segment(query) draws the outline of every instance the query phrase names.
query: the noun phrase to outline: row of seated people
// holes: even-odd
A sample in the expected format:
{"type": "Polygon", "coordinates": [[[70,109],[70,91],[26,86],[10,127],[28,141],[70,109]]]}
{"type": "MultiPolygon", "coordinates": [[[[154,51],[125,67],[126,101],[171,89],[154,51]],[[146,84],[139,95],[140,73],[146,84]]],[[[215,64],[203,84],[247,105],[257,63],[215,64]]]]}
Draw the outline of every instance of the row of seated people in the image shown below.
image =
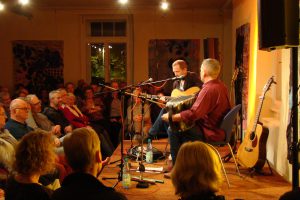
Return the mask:
{"type": "MultiPolygon", "coordinates": [[[[63,145],[67,165],[70,167],[70,171],[61,184],[59,183],[54,187],[46,186],[41,180],[48,174],[53,172],[57,166],[57,154],[55,154],[55,147],[51,133],[45,131],[39,130],[32,131],[27,134],[17,143],[9,133],[3,131],[0,135],[0,147],[1,163],[4,163],[11,174],[6,183],[0,187],[0,189],[5,190],[5,199],[11,200],[24,199],[54,200],[67,199],[89,199],[93,200],[100,199],[128,199],[121,193],[117,192],[112,188],[104,186],[99,180],[98,177],[103,165],[102,157],[100,147],[101,140],[93,129],[89,128],[78,128],[66,136],[63,145]],[[5,159],[5,154],[10,154],[14,159],[5,159]]],[[[186,200],[199,199],[224,200],[224,196],[216,194],[223,182],[220,162],[216,154],[209,146],[202,142],[186,142],[179,150],[177,161],[172,172],[172,182],[175,189],[174,193],[186,200]],[[190,164],[186,165],[187,160],[190,164]]]]}
{"type": "MultiPolygon", "coordinates": [[[[76,122],[78,115],[81,119],[81,113],[88,117],[88,121],[94,123],[100,123],[105,130],[110,130],[109,134],[111,142],[115,147],[119,144],[120,140],[119,134],[121,129],[121,116],[120,109],[121,105],[119,93],[108,91],[99,92],[99,85],[93,84],[89,85],[83,84],[85,87],[81,86],[81,90],[75,88],[73,83],[70,82],[66,84],[64,89],[60,89],[61,91],[62,104],[67,104],[68,99],[71,99],[72,103],[76,106],[74,111],[73,106],[68,106],[66,110],[71,110],[71,117],[75,114],[76,117],[69,118],[70,123],[76,128],[78,124],[76,122]]],[[[129,120],[125,120],[126,123],[125,128],[126,132],[125,137],[128,136],[127,132],[140,134],[142,132],[138,125],[140,123],[140,114],[136,116],[136,114],[140,108],[140,102],[136,103],[134,97],[130,98],[126,96],[123,112],[123,117],[127,116],[129,120]],[[136,111],[134,113],[130,112],[134,110],[136,111]],[[127,105],[129,105],[127,110],[127,105]]],[[[155,121],[160,108],[155,104],[151,104],[151,109],[147,101],[146,103],[147,111],[144,119],[147,128],[143,131],[146,136],[149,129],[149,125],[155,121]],[[150,119],[148,116],[150,112],[150,119]]],[[[9,116],[10,112],[9,108],[11,100],[10,95],[7,91],[2,91],[0,94],[0,103],[3,103],[7,116],[9,116]]],[[[47,105],[43,102],[44,97],[39,97],[39,101],[41,102],[42,110],[49,107],[50,101],[47,105]]],[[[119,89],[119,82],[113,81],[110,85],[112,88],[119,89]]],[[[28,95],[28,91],[23,88],[21,97],[25,97],[28,95]]],[[[36,128],[36,124],[32,123],[29,126],[36,128]]],[[[55,119],[48,118],[55,124],[56,124],[55,119]]],[[[86,124],[86,120],[79,119],[86,124]]],[[[135,90],[137,91],[141,92],[140,88],[135,90]]],[[[65,115],[70,117],[70,113],[65,115]]],[[[49,101],[52,99],[48,97],[49,101]]]]}

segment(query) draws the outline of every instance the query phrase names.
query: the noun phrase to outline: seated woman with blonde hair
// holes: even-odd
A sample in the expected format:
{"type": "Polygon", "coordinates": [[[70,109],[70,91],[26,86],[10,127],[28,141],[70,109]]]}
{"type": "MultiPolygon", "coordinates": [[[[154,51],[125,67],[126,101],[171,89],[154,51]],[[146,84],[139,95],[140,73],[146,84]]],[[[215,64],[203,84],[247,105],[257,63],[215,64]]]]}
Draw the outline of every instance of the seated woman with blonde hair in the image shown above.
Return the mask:
{"type": "Polygon", "coordinates": [[[22,137],[18,144],[16,148],[15,155],[15,160],[13,165],[13,169],[15,174],[8,180],[7,186],[5,190],[5,199],[12,200],[22,199],[25,200],[49,200],[51,195],[53,191],[45,187],[40,184],[39,181],[40,176],[53,171],[55,166],[55,162],[56,156],[54,150],[54,143],[50,134],[44,131],[40,130],[36,130],[29,133],[22,137]]]}
{"type": "Polygon", "coordinates": [[[180,149],[177,156],[176,162],[171,173],[172,182],[175,188],[175,194],[179,195],[181,200],[225,200],[224,196],[215,194],[219,189],[223,181],[221,171],[221,164],[217,155],[211,147],[206,144],[202,142],[197,141],[195,142],[188,142],[183,144],[180,149]]]}

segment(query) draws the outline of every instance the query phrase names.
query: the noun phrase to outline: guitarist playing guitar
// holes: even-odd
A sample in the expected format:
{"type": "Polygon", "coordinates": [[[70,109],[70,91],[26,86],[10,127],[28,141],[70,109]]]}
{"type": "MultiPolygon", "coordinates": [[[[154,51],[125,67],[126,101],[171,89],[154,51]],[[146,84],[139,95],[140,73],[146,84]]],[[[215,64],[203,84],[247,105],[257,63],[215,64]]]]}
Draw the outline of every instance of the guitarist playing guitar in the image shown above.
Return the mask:
{"type": "MultiPolygon", "coordinates": [[[[188,66],[185,60],[175,60],[177,61],[173,62],[172,67],[173,72],[176,77],[180,77],[183,76],[182,80],[178,80],[174,81],[173,85],[173,89],[172,96],[174,96],[187,95],[183,92],[185,91],[192,87],[196,87],[201,88],[202,84],[201,80],[200,80],[198,75],[196,73],[188,71],[188,66]]],[[[162,122],[161,116],[167,111],[164,109],[162,109],[152,126],[149,132],[149,136],[151,137],[155,137],[160,132],[167,132],[168,125],[169,124],[163,121],[162,122]]],[[[160,96],[160,101],[166,102],[168,99],[168,97],[162,96],[161,98],[160,96]]]]}
{"type": "Polygon", "coordinates": [[[264,101],[266,92],[269,90],[272,83],[275,83],[273,75],[268,81],[266,85],[264,86],[262,94],[259,98],[260,98],[260,100],[258,108],[252,130],[246,134],[245,138],[241,144],[238,149],[237,156],[237,160],[239,164],[245,167],[250,168],[254,170],[258,170],[258,171],[262,169],[266,161],[266,144],[269,132],[268,128],[264,127],[259,121],[259,117],[262,109],[263,101],[264,101]]]}

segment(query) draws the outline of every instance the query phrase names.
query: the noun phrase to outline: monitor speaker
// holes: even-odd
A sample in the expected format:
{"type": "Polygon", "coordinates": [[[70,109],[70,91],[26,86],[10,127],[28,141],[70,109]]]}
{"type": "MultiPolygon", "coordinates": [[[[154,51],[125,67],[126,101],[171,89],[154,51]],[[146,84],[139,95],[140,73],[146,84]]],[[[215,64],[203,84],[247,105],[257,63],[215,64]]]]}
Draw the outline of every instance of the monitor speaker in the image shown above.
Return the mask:
{"type": "Polygon", "coordinates": [[[259,36],[259,46],[260,50],[266,50],[268,51],[279,48],[283,48],[294,47],[299,45],[299,0],[258,0],[258,4],[259,36]]]}

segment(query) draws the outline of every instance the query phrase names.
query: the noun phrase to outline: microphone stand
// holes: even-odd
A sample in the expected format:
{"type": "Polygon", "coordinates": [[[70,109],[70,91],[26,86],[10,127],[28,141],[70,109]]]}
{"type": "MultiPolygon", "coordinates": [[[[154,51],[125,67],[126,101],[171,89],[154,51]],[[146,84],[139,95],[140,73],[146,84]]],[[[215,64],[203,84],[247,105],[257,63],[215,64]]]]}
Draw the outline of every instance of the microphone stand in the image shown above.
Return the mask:
{"type": "MultiPolygon", "coordinates": [[[[136,95],[125,91],[129,88],[137,87],[141,86],[145,84],[146,86],[146,83],[135,86],[131,85],[120,89],[119,90],[109,86],[99,83],[99,85],[103,86],[112,90],[111,92],[119,92],[121,95],[121,110],[122,126],[121,145],[121,158],[120,171],[117,178],[118,180],[113,186],[112,188],[116,187],[117,186],[119,182],[121,182],[123,177],[124,157],[123,153],[124,149],[124,136],[125,132],[124,117],[123,113],[124,105],[124,95],[128,95],[140,98],[142,99],[142,137],[144,136],[143,129],[144,121],[143,117],[144,117],[143,109],[144,105],[144,103],[143,103],[146,98],[140,95],[136,95]]],[[[142,180],[143,178],[141,172],[140,179],[142,179],[137,181],[139,182],[136,187],[144,188],[148,187],[146,182],[142,180]]],[[[140,172],[145,171],[145,168],[143,164],[143,145],[142,147],[142,151],[141,155],[142,161],[139,165],[139,170],[140,172]]],[[[116,179],[116,178],[106,177],[102,177],[102,180],[111,179],[116,179]]],[[[146,99],[149,101],[158,104],[163,104],[150,99],[146,99]]],[[[97,93],[94,95],[100,95],[104,93],[99,92],[101,93],[97,93]]],[[[142,146],[143,144],[143,137],[142,139],[142,146]]]]}
{"type": "MultiPolygon", "coordinates": [[[[142,122],[141,127],[141,138],[142,136],[141,145],[141,160],[139,164],[139,169],[138,167],[140,174],[140,180],[138,180],[138,184],[135,186],[138,188],[148,188],[150,183],[143,181],[143,172],[145,172],[145,167],[143,163],[144,157],[144,149],[143,145],[144,139],[144,133],[143,129],[144,125],[144,112],[145,98],[141,98],[142,105],[141,112],[142,119],[141,122],[142,122]]],[[[133,116],[132,117],[133,119],[133,116]]]]}

